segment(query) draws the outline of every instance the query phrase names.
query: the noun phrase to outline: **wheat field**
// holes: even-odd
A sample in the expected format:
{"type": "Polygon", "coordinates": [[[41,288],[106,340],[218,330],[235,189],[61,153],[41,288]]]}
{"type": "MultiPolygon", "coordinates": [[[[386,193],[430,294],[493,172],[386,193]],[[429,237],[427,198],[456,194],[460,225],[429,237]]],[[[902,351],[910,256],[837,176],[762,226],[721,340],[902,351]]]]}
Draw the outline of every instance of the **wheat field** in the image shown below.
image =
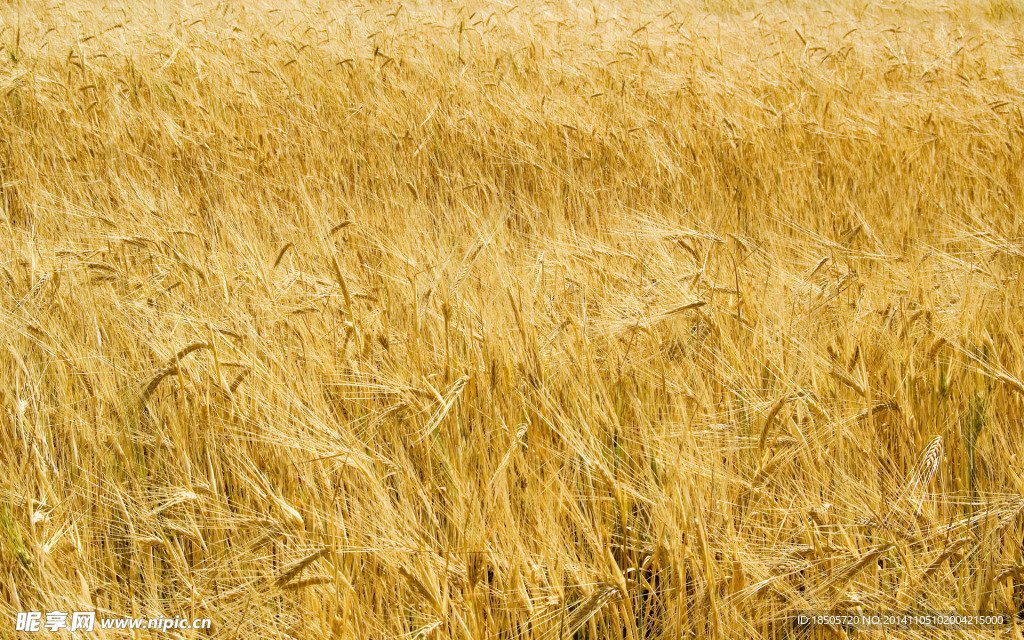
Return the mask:
{"type": "MultiPolygon", "coordinates": [[[[1024,4],[1011,0],[969,3],[710,0],[686,4],[626,0],[355,3],[51,3],[14,0],[0,12],[0,639],[28,637],[13,624],[19,611],[85,611],[114,616],[211,618],[209,631],[96,632],[88,637],[442,639],[933,638],[936,630],[801,627],[796,611],[866,610],[1017,611],[1024,603],[1024,411],[1024,181],[1024,4]]],[[[944,630],[941,637],[1023,637],[1011,626],[944,630]]]]}

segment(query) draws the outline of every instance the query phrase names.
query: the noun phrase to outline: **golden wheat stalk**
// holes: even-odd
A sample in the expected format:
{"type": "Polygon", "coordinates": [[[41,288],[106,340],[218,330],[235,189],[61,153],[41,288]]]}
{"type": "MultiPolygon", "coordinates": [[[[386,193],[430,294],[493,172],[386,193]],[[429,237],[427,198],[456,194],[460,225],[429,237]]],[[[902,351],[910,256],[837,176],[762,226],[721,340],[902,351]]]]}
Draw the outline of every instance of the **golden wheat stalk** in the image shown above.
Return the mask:
{"type": "Polygon", "coordinates": [[[311,553],[290,565],[284,569],[275,582],[276,586],[280,587],[284,587],[296,576],[311,564],[329,553],[329,550],[326,546],[311,553]]]}
{"type": "Polygon", "coordinates": [[[178,372],[178,363],[186,356],[200,349],[212,349],[212,345],[204,342],[196,342],[185,347],[172,357],[166,364],[149,382],[142,391],[141,396],[142,401],[145,402],[164,378],[178,372]]]}
{"type": "Polygon", "coordinates": [[[622,597],[620,588],[613,583],[605,583],[598,586],[585,601],[578,605],[561,628],[560,640],[566,640],[575,636],[576,632],[580,629],[607,604],[617,600],[622,597]]]}
{"type": "Polygon", "coordinates": [[[889,526],[895,525],[892,521],[898,510],[906,504],[907,506],[914,505],[910,512],[911,516],[915,516],[919,513],[925,497],[924,491],[935,475],[940,467],[943,451],[943,436],[934,436],[919,455],[903,486],[891,506],[886,516],[883,520],[883,524],[889,526]],[[916,497],[916,504],[912,503],[916,497]]]}

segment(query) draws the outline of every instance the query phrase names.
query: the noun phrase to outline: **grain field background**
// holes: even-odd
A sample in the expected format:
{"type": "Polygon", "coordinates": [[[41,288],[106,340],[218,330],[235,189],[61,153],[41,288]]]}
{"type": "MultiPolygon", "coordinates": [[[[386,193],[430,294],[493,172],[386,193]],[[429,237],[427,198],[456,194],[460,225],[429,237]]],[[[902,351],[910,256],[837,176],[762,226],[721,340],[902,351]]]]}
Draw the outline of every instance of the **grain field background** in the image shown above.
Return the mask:
{"type": "MultiPolygon", "coordinates": [[[[209,617],[213,627],[134,637],[323,639],[844,638],[842,630],[794,626],[793,611],[844,609],[1018,610],[1024,603],[1024,428],[1024,230],[1024,5],[1017,0],[949,3],[542,1],[355,3],[49,3],[25,0],[0,7],[0,638],[14,638],[17,611],[96,611],[98,616],[209,617]]],[[[1012,626],[946,630],[942,637],[1022,637],[1012,626]]],[[[932,638],[935,630],[864,630],[855,637],[932,638]]]]}

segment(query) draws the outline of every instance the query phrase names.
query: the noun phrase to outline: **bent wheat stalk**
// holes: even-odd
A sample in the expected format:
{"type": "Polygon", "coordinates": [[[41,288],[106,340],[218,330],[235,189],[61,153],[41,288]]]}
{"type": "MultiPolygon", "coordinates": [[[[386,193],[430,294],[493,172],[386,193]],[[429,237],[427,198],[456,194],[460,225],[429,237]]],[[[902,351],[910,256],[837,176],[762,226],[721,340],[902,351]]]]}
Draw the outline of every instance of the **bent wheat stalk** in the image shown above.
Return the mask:
{"type": "Polygon", "coordinates": [[[574,637],[577,631],[581,628],[609,602],[615,601],[622,597],[620,588],[613,584],[607,583],[600,586],[582,603],[574,610],[562,629],[560,637],[563,640],[574,637]]]}
{"type": "Polygon", "coordinates": [[[885,518],[885,523],[890,524],[898,509],[905,503],[910,504],[916,497],[917,501],[910,513],[915,515],[919,512],[924,500],[924,489],[931,481],[938,470],[943,454],[943,436],[935,436],[922,451],[915,465],[909,474],[903,488],[894,501],[885,518]]]}
{"type": "Polygon", "coordinates": [[[187,346],[181,350],[173,357],[168,362],[150,381],[145,387],[142,392],[141,397],[143,404],[155,390],[161,381],[166,377],[174,374],[179,371],[177,364],[185,357],[195,351],[202,349],[213,349],[211,344],[203,342],[198,342],[187,346]]]}

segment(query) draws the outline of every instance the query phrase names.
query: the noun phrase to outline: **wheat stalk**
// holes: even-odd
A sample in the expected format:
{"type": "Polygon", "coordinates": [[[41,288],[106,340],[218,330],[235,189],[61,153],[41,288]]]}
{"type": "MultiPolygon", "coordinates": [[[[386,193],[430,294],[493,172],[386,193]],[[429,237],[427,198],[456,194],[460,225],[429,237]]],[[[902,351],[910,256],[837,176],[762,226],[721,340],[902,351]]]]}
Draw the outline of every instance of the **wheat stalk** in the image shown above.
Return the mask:
{"type": "Polygon", "coordinates": [[[565,640],[574,637],[577,631],[581,628],[606,605],[617,600],[621,597],[621,591],[619,587],[610,583],[605,583],[598,586],[587,599],[577,606],[567,620],[561,626],[560,639],[565,640]]]}
{"type": "Polygon", "coordinates": [[[143,389],[141,395],[143,404],[153,392],[162,380],[166,377],[178,373],[178,363],[186,356],[200,349],[213,349],[211,344],[203,342],[196,342],[185,347],[172,357],[166,364],[147,384],[143,389]]]}

